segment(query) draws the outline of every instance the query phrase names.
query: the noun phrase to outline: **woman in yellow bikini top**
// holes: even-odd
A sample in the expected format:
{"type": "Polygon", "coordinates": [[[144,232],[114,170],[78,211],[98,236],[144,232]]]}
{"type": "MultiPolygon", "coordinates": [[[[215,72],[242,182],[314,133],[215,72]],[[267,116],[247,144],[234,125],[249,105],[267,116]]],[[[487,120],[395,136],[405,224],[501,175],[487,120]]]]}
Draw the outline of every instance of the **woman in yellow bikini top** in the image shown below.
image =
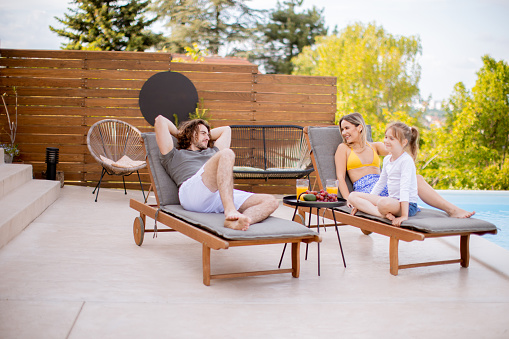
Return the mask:
{"type": "MultiPolygon", "coordinates": [[[[347,121],[342,121],[341,131],[345,142],[339,146],[336,155],[336,168],[338,172],[347,173],[353,184],[354,191],[361,192],[370,193],[380,176],[380,159],[379,154],[386,155],[385,147],[380,143],[375,143],[371,144],[367,141],[363,142],[362,126],[355,126],[347,121]],[[344,165],[346,157],[346,170],[344,165]]],[[[347,187],[345,178],[344,177],[339,180],[339,189],[341,193],[347,195],[347,187]]],[[[384,188],[380,196],[388,196],[388,190],[384,188]]],[[[337,173],[339,179],[341,174],[337,173]]]]}
{"type": "MultiPolygon", "coordinates": [[[[354,190],[357,191],[370,193],[372,188],[378,180],[380,173],[380,160],[379,156],[386,156],[387,152],[383,143],[379,142],[370,143],[367,141],[366,126],[362,115],[358,113],[352,113],[342,117],[340,121],[340,130],[343,140],[336,150],[335,157],[336,173],[339,184],[339,192],[343,198],[348,199],[349,191],[346,181],[346,175],[352,180],[354,190]]],[[[467,218],[473,215],[475,212],[466,211],[452,204],[443,198],[426,182],[422,176],[417,175],[418,193],[419,197],[426,203],[431,206],[435,207],[444,211],[453,217],[462,218],[467,218]]],[[[384,190],[381,195],[389,193],[384,190]]]]}
{"type": "Polygon", "coordinates": [[[372,166],[379,168],[380,168],[380,159],[377,152],[376,151],[368,142],[367,145],[373,152],[373,160],[372,162],[367,164],[363,164],[358,155],[351,149],[351,151],[348,157],[347,164],[347,171],[363,167],[372,166]]]}

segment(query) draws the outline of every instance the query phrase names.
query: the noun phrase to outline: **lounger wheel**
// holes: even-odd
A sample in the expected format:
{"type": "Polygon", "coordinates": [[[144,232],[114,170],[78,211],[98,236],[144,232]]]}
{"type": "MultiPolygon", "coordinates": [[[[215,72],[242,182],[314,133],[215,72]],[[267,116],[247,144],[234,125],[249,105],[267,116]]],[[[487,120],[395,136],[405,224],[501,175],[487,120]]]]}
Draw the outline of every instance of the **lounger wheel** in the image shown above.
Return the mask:
{"type": "Polygon", "coordinates": [[[141,217],[137,217],[134,219],[133,228],[133,232],[135,243],[139,246],[141,246],[143,242],[145,229],[143,220],[141,217]]]}
{"type": "Polygon", "coordinates": [[[368,230],[361,229],[362,233],[364,233],[365,235],[369,235],[373,232],[369,231],[366,231],[368,230]]]}

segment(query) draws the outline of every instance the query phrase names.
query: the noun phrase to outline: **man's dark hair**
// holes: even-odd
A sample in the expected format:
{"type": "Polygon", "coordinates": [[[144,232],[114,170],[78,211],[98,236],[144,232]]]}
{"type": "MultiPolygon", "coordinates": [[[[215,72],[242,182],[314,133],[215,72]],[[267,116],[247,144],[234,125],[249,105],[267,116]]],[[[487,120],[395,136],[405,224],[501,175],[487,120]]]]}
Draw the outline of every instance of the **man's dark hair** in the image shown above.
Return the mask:
{"type": "MultiPolygon", "coordinates": [[[[180,124],[179,128],[179,132],[177,136],[178,143],[179,149],[186,149],[190,147],[192,143],[194,135],[199,132],[199,124],[204,125],[207,129],[210,136],[210,126],[205,120],[201,119],[195,119],[193,120],[186,121],[180,124]]],[[[208,147],[213,147],[213,142],[209,138],[208,147]]]]}

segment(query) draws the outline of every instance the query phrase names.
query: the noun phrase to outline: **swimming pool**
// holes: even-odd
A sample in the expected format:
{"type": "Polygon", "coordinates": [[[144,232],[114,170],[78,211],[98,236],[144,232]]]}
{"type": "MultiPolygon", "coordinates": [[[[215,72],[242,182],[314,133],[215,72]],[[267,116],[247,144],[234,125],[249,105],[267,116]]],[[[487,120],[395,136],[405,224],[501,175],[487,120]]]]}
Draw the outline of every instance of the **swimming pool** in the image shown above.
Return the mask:
{"type": "MultiPolygon", "coordinates": [[[[498,228],[498,234],[494,235],[488,234],[483,237],[504,248],[509,250],[509,191],[485,191],[463,190],[436,190],[440,195],[457,206],[468,211],[476,211],[474,218],[482,219],[494,223],[498,228]]],[[[419,206],[430,207],[420,200],[419,206]]]]}

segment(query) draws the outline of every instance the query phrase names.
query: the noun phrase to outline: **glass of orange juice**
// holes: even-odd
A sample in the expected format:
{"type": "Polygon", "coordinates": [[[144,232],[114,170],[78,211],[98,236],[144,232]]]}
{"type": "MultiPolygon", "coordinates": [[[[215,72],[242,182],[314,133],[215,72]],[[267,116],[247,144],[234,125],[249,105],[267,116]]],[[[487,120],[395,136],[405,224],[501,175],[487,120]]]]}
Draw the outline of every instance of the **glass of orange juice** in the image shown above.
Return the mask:
{"type": "Polygon", "coordinates": [[[330,194],[338,194],[338,180],[332,179],[327,179],[326,182],[326,191],[330,194]]]}
{"type": "MultiPolygon", "coordinates": [[[[309,179],[297,179],[296,182],[296,197],[298,198],[301,193],[303,193],[309,189],[309,179]]],[[[302,196],[299,200],[303,200],[302,196]]]]}

